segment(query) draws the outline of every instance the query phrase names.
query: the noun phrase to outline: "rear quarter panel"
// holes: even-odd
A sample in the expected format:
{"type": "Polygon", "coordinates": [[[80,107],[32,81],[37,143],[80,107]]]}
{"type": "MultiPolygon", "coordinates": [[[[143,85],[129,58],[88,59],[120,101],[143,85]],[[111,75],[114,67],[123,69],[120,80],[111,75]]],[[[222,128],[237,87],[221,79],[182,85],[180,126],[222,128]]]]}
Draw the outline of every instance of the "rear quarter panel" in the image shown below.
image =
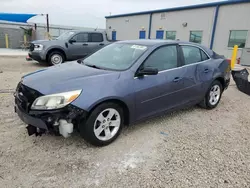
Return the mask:
{"type": "Polygon", "coordinates": [[[211,59],[207,61],[199,64],[197,66],[197,75],[196,73],[197,79],[198,81],[201,86],[201,96],[204,97],[207,91],[214,80],[221,78],[225,81],[227,74],[228,76],[228,71],[230,71],[230,66],[228,62],[226,60],[222,59],[211,59]],[[207,74],[203,71],[208,70],[207,74]]]}

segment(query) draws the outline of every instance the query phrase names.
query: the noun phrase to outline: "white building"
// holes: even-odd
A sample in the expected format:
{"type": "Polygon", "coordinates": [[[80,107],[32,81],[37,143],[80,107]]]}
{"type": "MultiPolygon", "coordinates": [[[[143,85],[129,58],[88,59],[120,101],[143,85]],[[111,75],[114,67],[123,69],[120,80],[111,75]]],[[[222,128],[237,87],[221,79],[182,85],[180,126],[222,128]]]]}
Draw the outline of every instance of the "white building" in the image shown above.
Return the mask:
{"type": "MultiPolygon", "coordinates": [[[[178,39],[186,41],[190,41],[200,43],[212,49],[218,53],[231,58],[232,48],[235,45],[239,45],[239,48],[250,48],[250,0],[229,0],[231,1],[226,1],[189,6],[150,11],[108,16],[106,18],[106,25],[108,37],[114,40],[124,40],[144,38],[155,39],[178,39]]],[[[238,57],[241,55],[241,49],[239,49],[238,57]]]]}

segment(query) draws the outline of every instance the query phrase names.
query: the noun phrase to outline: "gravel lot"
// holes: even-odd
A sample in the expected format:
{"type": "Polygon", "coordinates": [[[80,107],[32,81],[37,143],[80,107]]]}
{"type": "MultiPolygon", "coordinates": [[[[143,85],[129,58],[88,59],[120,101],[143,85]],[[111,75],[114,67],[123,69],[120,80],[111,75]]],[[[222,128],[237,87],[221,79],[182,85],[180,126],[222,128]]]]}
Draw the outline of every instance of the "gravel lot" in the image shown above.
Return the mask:
{"type": "Polygon", "coordinates": [[[228,187],[237,188],[250,187],[250,97],[238,91],[233,82],[223,95],[220,105],[215,109],[209,111],[194,107],[160,117],[125,128],[119,138],[109,146],[98,148],[86,144],[77,133],[68,139],[48,135],[40,137],[29,137],[26,133],[25,124],[22,123],[14,112],[13,105],[13,95],[9,91],[15,88],[21,76],[30,72],[44,67],[33,62],[25,62],[24,58],[0,58],[0,95],[0,187],[20,188],[61,187],[73,188],[84,187],[116,187],[194,187],[228,187]]]}

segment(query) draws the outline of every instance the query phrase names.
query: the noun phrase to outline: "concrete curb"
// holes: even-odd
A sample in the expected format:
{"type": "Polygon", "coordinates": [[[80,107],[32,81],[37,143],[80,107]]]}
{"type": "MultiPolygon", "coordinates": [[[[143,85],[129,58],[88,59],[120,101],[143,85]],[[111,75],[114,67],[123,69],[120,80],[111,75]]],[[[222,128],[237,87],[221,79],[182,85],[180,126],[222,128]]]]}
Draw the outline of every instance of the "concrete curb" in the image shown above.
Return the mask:
{"type": "Polygon", "coordinates": [[[26,56],[28,55],[0,55],[0,58],[22,58],[26,59],[26,56]]]}

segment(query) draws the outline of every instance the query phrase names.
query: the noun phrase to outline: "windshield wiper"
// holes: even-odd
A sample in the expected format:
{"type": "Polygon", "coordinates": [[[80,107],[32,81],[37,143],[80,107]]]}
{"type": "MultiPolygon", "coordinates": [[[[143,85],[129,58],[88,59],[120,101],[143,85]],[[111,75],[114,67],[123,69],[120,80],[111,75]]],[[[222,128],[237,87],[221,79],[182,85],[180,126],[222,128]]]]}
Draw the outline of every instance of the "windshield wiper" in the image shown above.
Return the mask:
{"type": "Polygon", "coordinates": [[[98,69],[102,69],[102,68],[95,65],[92,65],[84,63],[84,65],[90,67],[98,69]]]}
{"type": "Polygon", "coordinates": [[[103,69],[106,70],[104,68],[94,65],[86,63],[85,61],[84,63],[84,58],[80,59],[79,60],[78,58],[77,63],[82,64],[89,67],[99,69],[103,69]]]}

